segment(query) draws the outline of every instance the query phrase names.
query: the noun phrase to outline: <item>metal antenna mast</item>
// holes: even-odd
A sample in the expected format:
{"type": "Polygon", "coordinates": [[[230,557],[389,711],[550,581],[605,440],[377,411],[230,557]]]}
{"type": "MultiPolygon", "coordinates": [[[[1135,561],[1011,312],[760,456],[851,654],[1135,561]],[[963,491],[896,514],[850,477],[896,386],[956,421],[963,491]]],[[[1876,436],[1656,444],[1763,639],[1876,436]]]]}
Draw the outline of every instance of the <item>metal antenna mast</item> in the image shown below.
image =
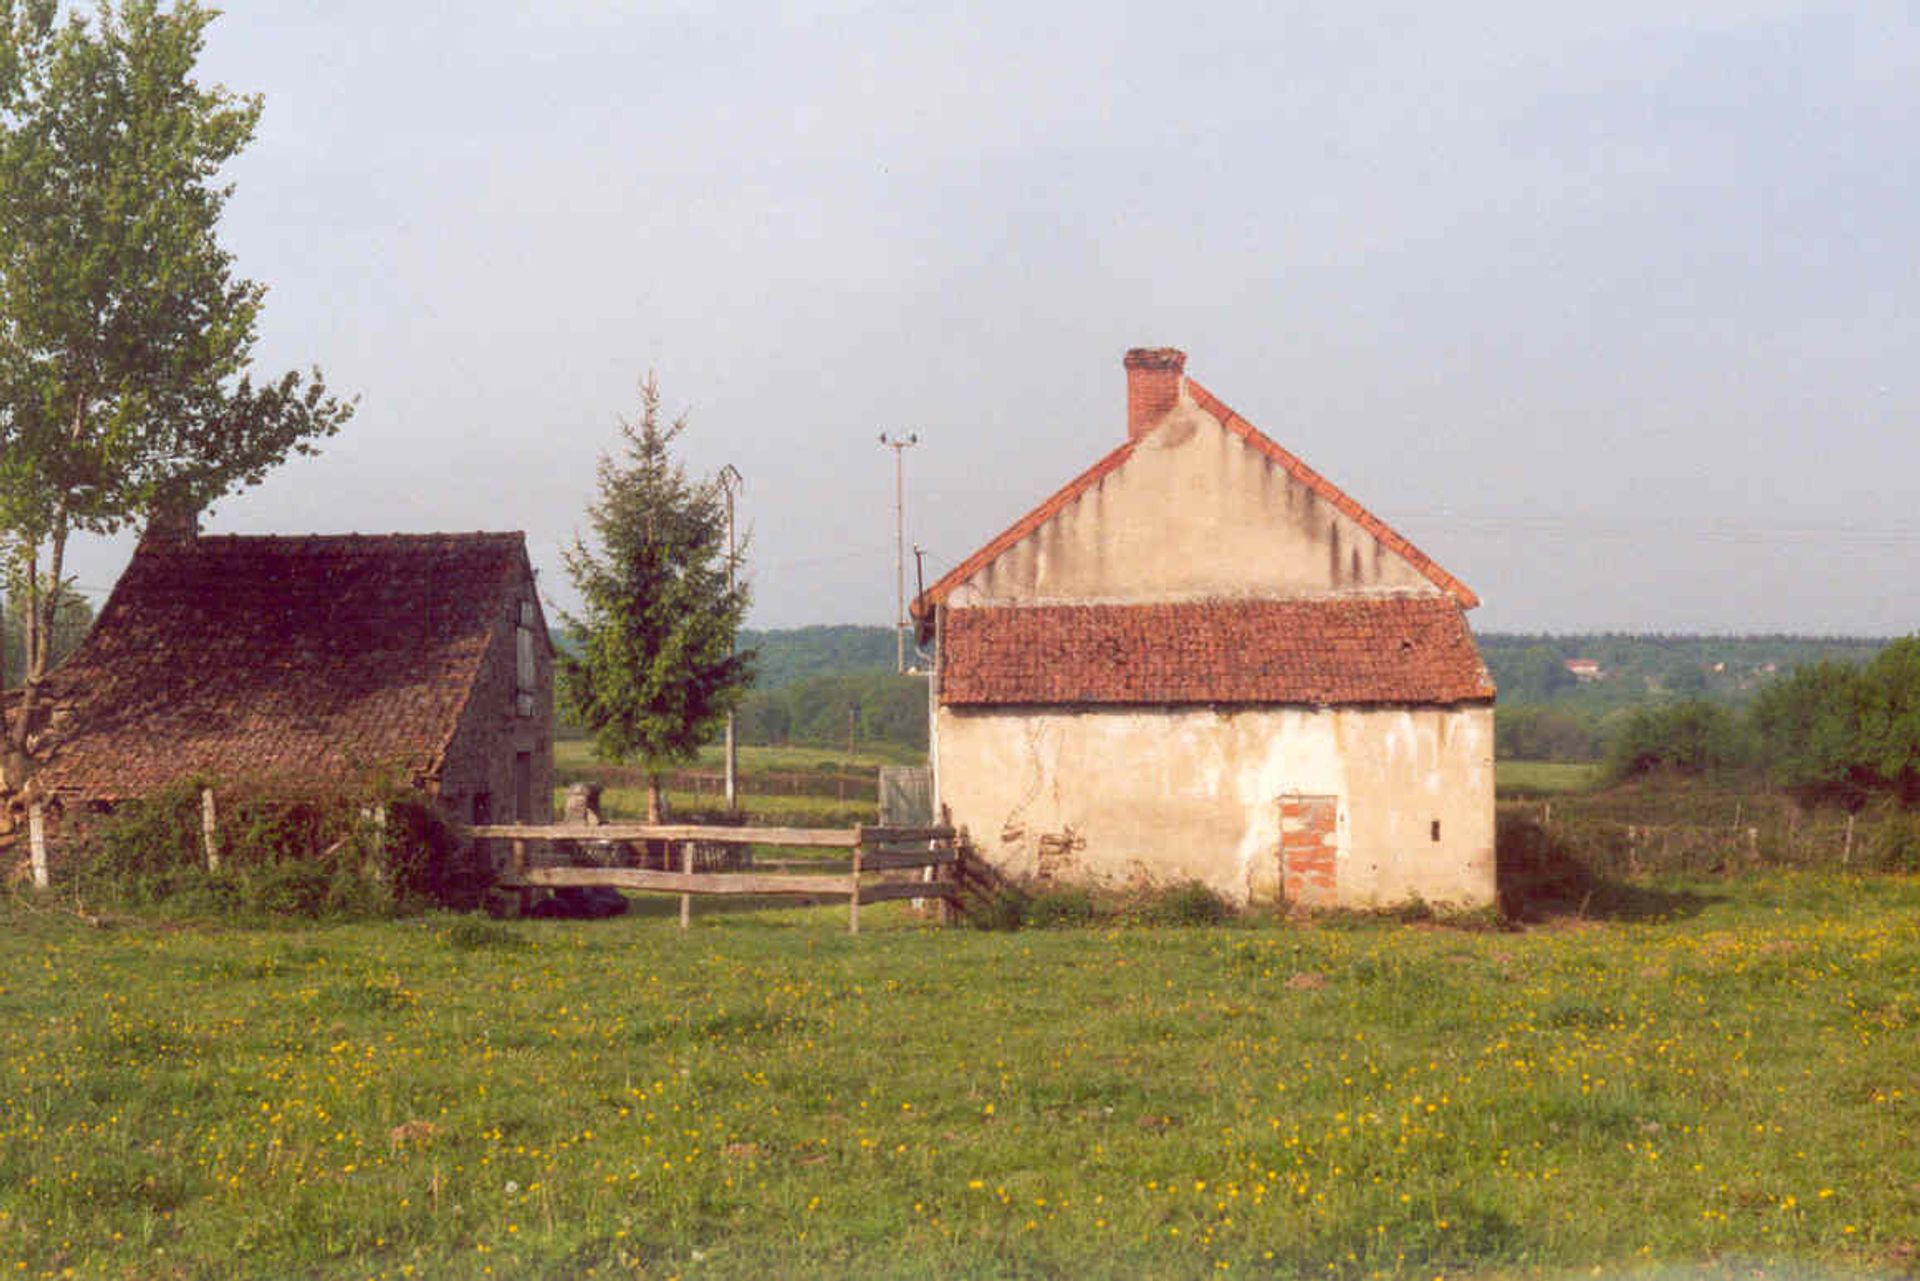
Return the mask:
{"type": "MultiPolygon", "coordinates": [[[[715,480],[724,492],[726,511],[727,563],[727,581],[729,596],[733,593],[738,555],[735,531],[735,494],[744,482],[741,473],[730,462],[721,468],[715,480]]],[[[735,710],[729,709],[726,716],[724,782],[726,810],[730,814],[737,812],[737,751],[735,710]]]]}
{"type": "Polygon", "coordinates": [[[905,655],[905,639],[907,623],[904,592],[904,483],[903,458],[905,450],[919,443],[917,433],[910,432],[903,434],[883,432],[879,436],[880,443],[894,450],[896,457],[896,537],[895,541],[897,610],[895,627],[896,635],[896,671],[903,674],[906,670],[905,655]]]}

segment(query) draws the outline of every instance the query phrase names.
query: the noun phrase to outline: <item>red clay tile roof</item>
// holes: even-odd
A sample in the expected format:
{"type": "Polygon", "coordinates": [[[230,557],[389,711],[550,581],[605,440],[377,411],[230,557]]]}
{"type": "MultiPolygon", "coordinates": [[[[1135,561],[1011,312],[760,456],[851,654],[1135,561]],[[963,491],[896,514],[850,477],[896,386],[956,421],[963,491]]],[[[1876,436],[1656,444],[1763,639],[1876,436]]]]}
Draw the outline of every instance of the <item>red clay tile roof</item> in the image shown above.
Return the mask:
{"type": "Polygon", "coordinates": [[[1496,693],[1457,601],[1446,596],[1352,596],[1286,600],[1213,601],[1164,604],[961,608],[946,611],[940,701],[949,706],[1061,705],[1280,704],[1292,705],[1453,704],[1491,701],[1496,693]]]}
{"type": "Polygon", "coordinates": [[[405,778],[436,774],[505,601],[529,573],[522,534],[474,534],[282,537],[218,536],[173,543],[143,542],[81,649],[50,676],[47,692],[54,711],[45,763],[30,783],[35,791],[104,799],[132,798],[193,774],[298,787],[350,782],[374,769],[397,769],[405,778]]]}
{"type": "MultiPolygon", "coordinates": [[[[1474,608],[1481,602],[1472,590],[1327,479],[1261,432],[1189,377],[1183,383],[1196,404],[1365,529],[1390,550],[1398,554],[1466,608],[1474,608]]],[[[925,624],[931,606],[944,604],[950,593],[1015,544],[1024,539],[1130,458],[1138,439],[1128,439],[945,574],[913,602],[912,613],[925,624]]]]}

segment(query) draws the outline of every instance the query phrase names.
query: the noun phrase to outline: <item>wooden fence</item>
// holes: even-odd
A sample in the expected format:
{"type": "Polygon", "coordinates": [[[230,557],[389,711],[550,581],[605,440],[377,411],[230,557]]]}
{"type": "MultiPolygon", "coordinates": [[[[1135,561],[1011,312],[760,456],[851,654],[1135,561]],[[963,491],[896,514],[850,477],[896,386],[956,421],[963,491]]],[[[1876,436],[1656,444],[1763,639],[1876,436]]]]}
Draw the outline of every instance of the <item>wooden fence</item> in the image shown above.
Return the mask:
{"type": "Polygon", "coordinates": [[[614,823],[599,825],[483,825],[467,829],[474,839],[509,841],[510,856],[498,885],[512,891],[590,887],[680,894],[682,929],[690,924],[692,896],[700,894],[847,898],[849,907],[849,933],[859,933],[859,909],[863,904],[900,899],[931,899],[940,904],[943,918],[956,892],[950,871],[956,861],[956,833],[948,826],[829,829],[671,825],[614,823]],[[679,853],[680,870],[577,864],[538,864],[529,858],[530,848],[538,843],[564,848],[585,844],[658,842],[679,853]],[[846,849],[846,859],[755,859],[747,870],[694,872],[695,850],[699,845],[846,849]],[[933,879],[875,880],[866,878],[901,871],[918,871],[933,879]]]}

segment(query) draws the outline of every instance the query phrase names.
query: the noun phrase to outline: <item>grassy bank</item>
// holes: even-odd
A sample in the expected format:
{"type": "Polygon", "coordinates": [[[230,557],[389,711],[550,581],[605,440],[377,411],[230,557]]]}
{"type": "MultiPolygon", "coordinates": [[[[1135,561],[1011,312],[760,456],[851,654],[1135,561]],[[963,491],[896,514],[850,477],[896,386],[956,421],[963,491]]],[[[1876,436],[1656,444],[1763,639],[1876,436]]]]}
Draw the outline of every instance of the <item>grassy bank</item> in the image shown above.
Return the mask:
{"type": "Polygon", "coordinates": [[[1587,791],[1599,784],[1602,768],[1599,764],[1545,761],[1499,760],[1495,766],[1497,793],[1503,797],[1539,797],[1587,791]]]}
{"type": "MultiPolygon", "coordinates": [[[[882,744],[849,755],[844,749],[816,747],[739,747],[740,807],[756,822],[780,825],[835,827],[874,822],[877,816],[874,781],[882,765],[924,764],[924,756],[882,744]],[[818,776],[817,786],[796,793],[793,780],[809,775],[818,776]]],[[[584,779],[603,784],[603,811],[610,818],[641,819],[646,813],[646,773],[635,767],[609,766],[594,759],[584,740],[562,740],[555,743],[556,813],[562,808],[565,786],[584,779]]],[[[724,803],[716,785],[702,791],[670,786],[667,799],[673,811],[686,816],[719,811],[724,803]]],[[[708,747],[693,768],[712,774],[724,768],[720,748],[708,747]]]]}
{"type": "Polygon", "coordinates": [[[1776,873],[1640,888],[1637,903],[1657,919],[1565,923],[1520,934],[1470,933],[1361,921],[1194,930],[934,932],[898,908],[875,909],[855,939],[833,911],[707,912],[682,936],[661,901],[622,921],[487,923],[463,918],[251,932],[113,921],[98,929],[47,906],[0,908],[0,1270],[10,1275],[449,1277],[565,1275],[1393,1275],[1768,1261],[1909,1272],[1920,1237],[1914,1038],[1920,1019],[1920,883],[1776,873]]]}

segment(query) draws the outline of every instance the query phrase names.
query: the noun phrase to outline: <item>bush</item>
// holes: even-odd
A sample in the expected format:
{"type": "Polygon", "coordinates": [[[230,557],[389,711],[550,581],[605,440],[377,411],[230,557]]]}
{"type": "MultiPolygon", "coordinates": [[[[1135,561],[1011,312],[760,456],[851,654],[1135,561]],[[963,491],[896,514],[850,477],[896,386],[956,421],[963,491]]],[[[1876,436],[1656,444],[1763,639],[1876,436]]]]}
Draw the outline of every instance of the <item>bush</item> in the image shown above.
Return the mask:
{"type": "Polygon", "coordinates": [[[1879,821],[1872,826],[1864,851],[1868,865],[1875,870],[1890,872],[1920,872],[1920,815],[1910,809],[1888,805],[1878,817],[1879,821]]]}
{"type": "Polygon", "coordinates": [[[1127,918],[1142,924],[1179,926],[1217,924],[1233,918],[1236,913],[1232,905],[1199,880],[1191,879],[1149,889],[1134,898],[1124,913],[1127,918]]]}
{"type": "Polygon", "coordinates": [[[458,857],[461,845],[434,808],[420,797],[388,790],[290,800],[219,789],[218,870],[208,869],[201,820],[202,780],[190,780],[86,822],[71,864],[78,889],[93,899],[136,907],[159,906],[195,914],[252,913],[280,917],[388,915],[429,903],[471,905],[485,888],[482,879],[458,857]]]}
{"type": "Polygon", "coordinates": [[[993,895],[977,903],[968,911],[968,921],[979,929],[1009,931],[1024,928],[1074,928],[1116,921],[1143,926],[1183,926],[1220,924],[1238,916],[1234,906],[1197,879],[1136,890],[1126,895],[1102,894],[1083,886],[1063,886],[1032,890],[1011,884],[1001,885],[993,895]]]}
{"type": "Polygon", "coordinates": [[[1660,772],[1702,775],[1741,764],[1746,757],[1740,725],[1727,710],[1703,701],[1693,700],[1635,710],[1622,728],[1609,753],[1609,774],[1614,780],[1660,772]]]}
{"type": "Polygon", "coordinates": [[[1024,915],[1026,925],[1043,928],[1082,926],[1093,922],[1097,915],[1096,905],[1091,891],[1083,887],[1063,887],[1038,893],[1027,900],[1024,915]]]}

